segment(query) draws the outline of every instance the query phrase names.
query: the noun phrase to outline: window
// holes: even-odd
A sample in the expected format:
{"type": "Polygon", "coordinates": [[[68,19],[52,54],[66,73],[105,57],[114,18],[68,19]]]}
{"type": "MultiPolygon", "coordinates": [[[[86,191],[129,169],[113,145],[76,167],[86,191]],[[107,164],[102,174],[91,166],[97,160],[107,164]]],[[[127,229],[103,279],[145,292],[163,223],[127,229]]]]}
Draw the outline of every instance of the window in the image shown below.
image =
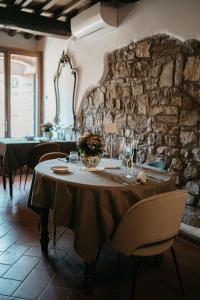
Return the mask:
{"type": "Polygon", "coordinates": [[[39,125],[41,122],[40,118],[41,114],[41,54],[37,52],[36,53],[11,49],[0,49],[0,137],[16,137],[33,136],[38,134],[40,130],[39,125]]]}

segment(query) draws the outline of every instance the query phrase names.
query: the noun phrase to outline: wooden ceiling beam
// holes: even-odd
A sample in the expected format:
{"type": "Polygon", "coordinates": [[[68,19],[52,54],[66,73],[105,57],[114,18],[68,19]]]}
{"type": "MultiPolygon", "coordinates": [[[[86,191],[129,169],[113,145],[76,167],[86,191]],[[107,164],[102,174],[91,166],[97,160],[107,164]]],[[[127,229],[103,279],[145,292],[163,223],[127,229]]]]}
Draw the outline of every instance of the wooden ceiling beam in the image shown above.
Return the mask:
{"type": "Polygon", "coordinates": [[[68,3],[68,4],[64,6],[56,12],[55,11],[54,17],[57,19],[62,16],[69,13],[73,10],[78,8],[82,5],[88,5],[86,4],[91,3],[91,0],[73,0],[68,3]]]}
{"type": "Polygon", "coordinates": [[[41,11],[45,11],[51,8],[55,3],[59,1],[60,0],[47,0],[43,3],[42,4],[39,9],[41,11]]]}
{"type": "Polygon", "coordinates": [[[57,37],[62,38],[66,38],[70,36],[71,36],[70,28],[70,24],[67,24],[61,21],[42,16],[37,16],[33,14],[14,10],[15,9],[8,8],[4,8],[0,7],[0,25],[2,25],[7,28],[12,29],[17,29],[21,30],[35,34],[40,34],[38,35],[57,37]]]}
{"type": "Polygon", "coordinates": [[[20,7],[26,7],[33,1],[31,0],[24,0],[20,3],[20,7]]]}

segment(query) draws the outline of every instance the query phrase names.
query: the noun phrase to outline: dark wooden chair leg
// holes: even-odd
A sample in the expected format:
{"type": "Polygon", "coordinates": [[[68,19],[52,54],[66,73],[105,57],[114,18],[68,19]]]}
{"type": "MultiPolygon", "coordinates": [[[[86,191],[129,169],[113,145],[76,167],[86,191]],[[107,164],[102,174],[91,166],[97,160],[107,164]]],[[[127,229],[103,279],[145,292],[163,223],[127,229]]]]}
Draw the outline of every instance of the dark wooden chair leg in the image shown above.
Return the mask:
{"type": "Polygon", "coordinates": [[[3,181],[3,187],[5,191],[6,189],[6,177],[4,173],[3,173],[2,177],[3,181]]]}
{"type": "Polygon", "coordinates": [[[181,276],[180,271],[178,265],[176,256],[175,251],[173,247],[173,246],[170,247],[171,251],[173,259],[173,260],[175,267],[178,279],[180,285],[181,291],[182,296],[184,296],[184,294],[185,294],[183,285],[181,276]]]}
{"type": "Polygon", "coordinates": [[[29,170],[28,166],[27,168],[25,177],[24,188],[25,189],[26,184],[28,176],[29,170]]]}
{"type": "Polygon", "coordinates": [[[15,169],[12,176],[12,184],[14,184],[14,182],[16,174],[16,169],[15,169]]]}
{"type": "Polygon", "coordinates": [[[49,238],[48,225],[49,209],[47,208],[41,208],[40,211],[40,215],[41,219],[40,224],[40,233],[41,231],[40,237],[41,249],[44,255],[48,255],[48,246],[49,238]]]}
{"type": "Polygon", "coordinates": [[[134,298],[135,290],[135,288],[137,273],[139,268],[140,262],[140,257],[134,257],[135,259],[135,263],[133,277],[132,285],[131,296],[131,300],[135,299],[134,298]]]}
{"type": "Polygon", "coordinates": [[[2,173],[3,187],[5,191],[6,188],[6,178],[3,162],[3,156],[0,156],[0,161],[2,173]]]}
{"type": "Polygon", "coordinates": [[[20,170],[20,179],[19,186],[21,190],[21,185],[22,177],[23,167],[21,167],[20,170]]]}
{"type": "Polygon", "coordinates": [[[12,172],[9,171],[8,178],[9,176],[9,188],[10,196],[12,199],[13,193],[13,176],[12,172]]]}
{"type": "Polygon", "coordinates": [[[54,227],[54,231],[53,244],[55,247],[56,243],[56,235],[57,229],[55,225],[54,227]]]}

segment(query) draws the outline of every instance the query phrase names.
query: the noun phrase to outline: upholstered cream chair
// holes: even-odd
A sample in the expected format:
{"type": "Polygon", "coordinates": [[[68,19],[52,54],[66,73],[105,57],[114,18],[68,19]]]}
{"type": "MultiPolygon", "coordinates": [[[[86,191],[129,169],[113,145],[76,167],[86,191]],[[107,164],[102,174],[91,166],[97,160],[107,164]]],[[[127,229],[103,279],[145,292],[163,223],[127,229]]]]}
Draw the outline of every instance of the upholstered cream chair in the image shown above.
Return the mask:
{"type": "Polygon", "coordinates": [[[184,293],[183,286],[173,246],[175,238],[178,233],[184,210],[187,192],[180,190],[178,191],[164,193],[149,197],[138,202],[129,209],[123,217],[116,229],[111,241],[112,248],[120,253],[130,256],[136,256],[136,261],[132,289],[132,300],[134,295],[135,283],[136,275],[140,260],[140,257],[145,256],[153,256],[161,254],[171,248],[172,255],[181,289],[183,295],[184,293]]]}

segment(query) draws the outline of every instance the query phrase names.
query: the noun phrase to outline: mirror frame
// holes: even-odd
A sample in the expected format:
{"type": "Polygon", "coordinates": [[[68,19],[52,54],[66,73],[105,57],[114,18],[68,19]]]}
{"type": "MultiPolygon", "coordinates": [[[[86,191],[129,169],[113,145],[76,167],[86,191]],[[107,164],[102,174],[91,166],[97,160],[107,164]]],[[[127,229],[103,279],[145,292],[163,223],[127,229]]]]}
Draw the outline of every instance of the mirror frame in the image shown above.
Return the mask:
{"type": "Polygon", "coordinates": [[[71,73],[74,78],[73,90],[72,97],[72,106],[73,120],[74,124],[73,125],[73,129],[76,130],[76,123],[75,104],[75,98],[77,83],[77,70],[73,67],[70,56],[68,53],[63,51],[63,52],[59,61],[58,67],[56,72],[54,76],[54,86],[55,94],[56,106],[56,110],[54,119],[55,125],[58,125],[60,121],[60,100],[59,83],[59,79],[62,72],[63,70],[64,72],[64,68],[67,64],[70,67],[71,73]]]}

